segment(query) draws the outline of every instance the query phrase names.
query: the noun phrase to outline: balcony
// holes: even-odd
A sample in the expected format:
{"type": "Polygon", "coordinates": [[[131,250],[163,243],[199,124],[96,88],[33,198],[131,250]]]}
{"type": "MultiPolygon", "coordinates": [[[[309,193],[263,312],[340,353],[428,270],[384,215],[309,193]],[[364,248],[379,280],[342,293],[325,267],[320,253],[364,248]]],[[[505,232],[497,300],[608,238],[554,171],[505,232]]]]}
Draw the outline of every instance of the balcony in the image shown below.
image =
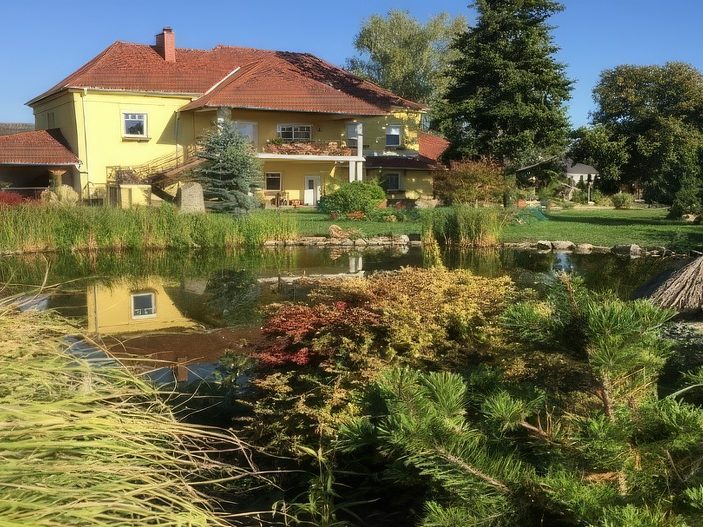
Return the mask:
{"type": "Polygon", "coordinates": [[[263,146],[262,150],[264,154],[284,155],[305,156],[336,156],[349,157],[355,155],[355,151],[351,147],[341,146],[339,142],[335,141],[321,142],[293,142],[269,141],[263,146]]]}

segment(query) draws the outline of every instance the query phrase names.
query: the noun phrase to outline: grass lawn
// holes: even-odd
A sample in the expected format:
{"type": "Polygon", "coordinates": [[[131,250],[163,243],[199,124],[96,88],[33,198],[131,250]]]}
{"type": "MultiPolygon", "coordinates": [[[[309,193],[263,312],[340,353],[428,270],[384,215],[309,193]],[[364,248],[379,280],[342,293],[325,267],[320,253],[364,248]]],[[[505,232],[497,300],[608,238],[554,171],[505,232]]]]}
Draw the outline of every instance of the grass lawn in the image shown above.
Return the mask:
{"type": "MultiPolygon", "coordinates": [[[[654,246],[682,247],[689,246],[703,246],[703,226],[690,224],[666,219],[667,209],[646,208],[625,210],[575,208],[548,212],[548,221],[534,221],[528,224],[507,226],[500,241],[509,242],[516,242],[546,240],[567,240],[577,243],[587,243],[606,246],[634,243],[647,247],[654,246]]],[[[298,209],[287,212],[296,217],[300,234],[304,236],[320,236],[327,235],[330,225],[335,224],[345,229],[357,229],[367,236],[395,234],[420,234],[421,226],[417,220],[397,223],[341,220],[331,220],[327,215],[308,209],[298,209]]]]}
{"type": "Polygon", "coordinates": [[[586,243],[605,246],[634,243],[644,246],[665,246],[669,247],[698,246],[703,245],[703,226],[689,224],[679,221],[666,219],[667,209],[632,209],[628,210],[575,208],[548,212],[549,221],[536,221],[522,225],[509,225],[503,233],[502,241],[513,242],[548,240],[567,240],[577,243],[586,243]]]}

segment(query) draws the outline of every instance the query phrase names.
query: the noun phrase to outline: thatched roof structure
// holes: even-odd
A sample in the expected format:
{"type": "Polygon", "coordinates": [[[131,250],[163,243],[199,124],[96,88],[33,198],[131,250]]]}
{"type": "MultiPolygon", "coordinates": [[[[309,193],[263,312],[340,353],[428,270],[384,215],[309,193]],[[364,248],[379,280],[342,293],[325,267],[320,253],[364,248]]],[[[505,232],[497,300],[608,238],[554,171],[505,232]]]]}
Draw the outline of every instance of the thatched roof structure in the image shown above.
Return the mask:
{"type": "Polygon", "coordinates": [[[663,307],[668,307],[687,312],[703,310],[703,257],[698,257],[693,261],[675,272],[650,295],[650,299],[657,304],[663,307]]]}

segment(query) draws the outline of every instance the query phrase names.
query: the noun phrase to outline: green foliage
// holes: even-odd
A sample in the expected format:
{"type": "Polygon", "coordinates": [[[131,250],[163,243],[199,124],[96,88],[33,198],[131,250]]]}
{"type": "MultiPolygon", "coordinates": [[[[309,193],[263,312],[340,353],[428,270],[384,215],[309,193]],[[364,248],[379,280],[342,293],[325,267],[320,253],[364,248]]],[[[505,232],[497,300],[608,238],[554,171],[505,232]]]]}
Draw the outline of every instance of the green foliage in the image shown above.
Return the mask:
{"type": "Polygon", "coordinates": [[[564,65],[557,62],[554,56],[558,50],[553,41],[548,23],[550,17],[564,8],[554,0],[535,0],[528,2],[499,2],[492,0],[476,0],[472,6],[478,11],[478,21],[454,41],[453,48],[459,57],[450,63],[449,84],[441,109],[441,129],[452,142],[451,157],[455,159],[485,157],[504,160],[514,169],[563,155],[567,144],[569,125],[565,103],[570,98],[571,83],[566,77],[564,65]]]}
{"type": "Polygon", "coordinates": [[[676,193],[671,207],[669,216],[673,218],[680,218],[687,214],[693,214],[698,215],[703,212],[703,194],[700,180],[692,177],[686,177],[682,179],[680,188],[676,193]]]}
{"type": "Polygon", "coordinates": [[[685,181],[689,180],[689,186],[700,185],[703,148],[703,75],[692,66],[684,63],[672,62],[659,66],[639,66],[623,65],[603,72],[594,92],[597,108],[593,116],[594,129],[582,135],[585,140],[578,142],[578,157],[592,160],[606,177],[625,183],[641,182],[645,188],[645,199],[670,204],[685,181]]]}
{"type": "Polygon", "coordinates": [[[614,207],[617,209],[631,209],[635,202],[635,199],[633,195],[628,193],[618,192],[610,197],[614,207]]]}
{"type": "Polygon", "coordinates": [[[203,186],[207,207],[215,211],[242,214],[260,206],[253,194],[253,186],[261,186],[263,178],[261,163],[247,137],[241,135],[233,122],[223,122],[209,132],[200,141],[197,156],[207,161],[204,166],[195,169],[193,175],[203,186]]]}
{"type": "Polygon", "coordinates": [[[497,245],[504,226],[505,220],[501,210],[494,207],[475,207],[463,205],[459,205],[449,208],[440,208],[423,211],[422,217],[422,235],[423,241],[430,243],[433,239],[447,245],[464,248],[469,247],[488,247],[497,245]]]}
{"type": "Polygon", "coordinates": [[[4,228],[0,230],[0,250],[27,252],[50,251],[73,251],[103,249],[122,250],[126,249],[211,248],[260,247],[265,240],[281,240],[297,238],[297,224],[294,216],[268,211],[259,211],[240,217],[212,214],[180,214],[173,206],[165,205],[157,208],[143,207],[125,210],[105,207],[58,207],[34,205],[22,205],[14,207],[0,207],[0,221],[4,228]]]}
{"type": "Polygon", "coordinates": [[[348,60],[347,68],[353,73],[370,80],[409,100],[430,103],[438,98],[446,84],[444,76],[448,61],[454,56],[449,46],[452,39],[467,26],[465,20],[460,17],[452,19],[447,13],[436,14],[424,24],[413,18],[407,11],[391,10],[386,16],[374,15],[367,19],[355,39],[354,46],[359,55],[348,60]]]}
{"type": "Polygon", "coordinates": [[[439,171],[434,174],[433,185],[436,196],[446,204],[465,204],[476,205],[480,203],[503,203],[504,195],[512,188],[501,166],[489,160],[465,161],[452,164],[449,171],[439,171]]]}
{"type": "Polygon", "coordinates": [[[378,477],[395,486],[424,481],[428,499],[422,525],[486,525],[528,526],[537,524],[558,525],[683,527],[700,523],[703,443],[703,409],[673,398],[657,399],[656,380],[669,351],[660,329],[673,314],[644,301],[626,302],[609,295],[588,292],[577,282],[563,275],[544,300],[532,300],[509,305],[502,320],[509,333],[505,342],[512,342],[491,368],[468,366],[466,376],[443,372],[431,373],[395,368],[376,379],[376,383],[367,390],[360,415],[348,418],[339,430],[339,450],[386,461],[378,469],[378,477]],[[546,368],[542,390],[517,367],[508,349],[538,363],[537,368],[546,368]],[[565,366],[558,371],[552,368],[556,356],[561,356],[565,366]],[[566,382],[576,368],[576,382],[566,382]]]}
{"type": "Polygon", "coordinates": [[[582,127],[573,132],[573,141],[569,155],[574,161],[588,164],[597,168],[603,181],[612,186],[621,180],[621,173],[623,166],[629,161],[626,139],[615,135],[613,131],[604,125],[596,125],[589,127],[582,127]]]}
{"type": "Polygon", "coordinates": [[[356,181],[342,184],[340,188],[331,193],[321,197],[318,206],[319,210],[325,213],[329,214],[333,212],[341,213],[366,212],[374,210],[385,200],[386,196],[385,192],[381,186],[375,181],[364,182],[356,181]]]}

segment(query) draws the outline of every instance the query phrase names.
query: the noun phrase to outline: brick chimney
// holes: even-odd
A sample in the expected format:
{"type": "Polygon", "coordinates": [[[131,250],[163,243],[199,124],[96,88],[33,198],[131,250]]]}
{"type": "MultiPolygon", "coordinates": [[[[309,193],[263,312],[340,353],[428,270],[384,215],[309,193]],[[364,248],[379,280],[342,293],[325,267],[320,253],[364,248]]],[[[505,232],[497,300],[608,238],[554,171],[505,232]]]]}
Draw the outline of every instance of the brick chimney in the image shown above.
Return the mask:
{"type": "Polygon", "coordinates": [[[175,35],[171,27],[163,27],[163,30],[160,34],[156,35],[156,42],[155,49],[162,57],[166,62],[176,62],[175,43],[175,35]]]}

